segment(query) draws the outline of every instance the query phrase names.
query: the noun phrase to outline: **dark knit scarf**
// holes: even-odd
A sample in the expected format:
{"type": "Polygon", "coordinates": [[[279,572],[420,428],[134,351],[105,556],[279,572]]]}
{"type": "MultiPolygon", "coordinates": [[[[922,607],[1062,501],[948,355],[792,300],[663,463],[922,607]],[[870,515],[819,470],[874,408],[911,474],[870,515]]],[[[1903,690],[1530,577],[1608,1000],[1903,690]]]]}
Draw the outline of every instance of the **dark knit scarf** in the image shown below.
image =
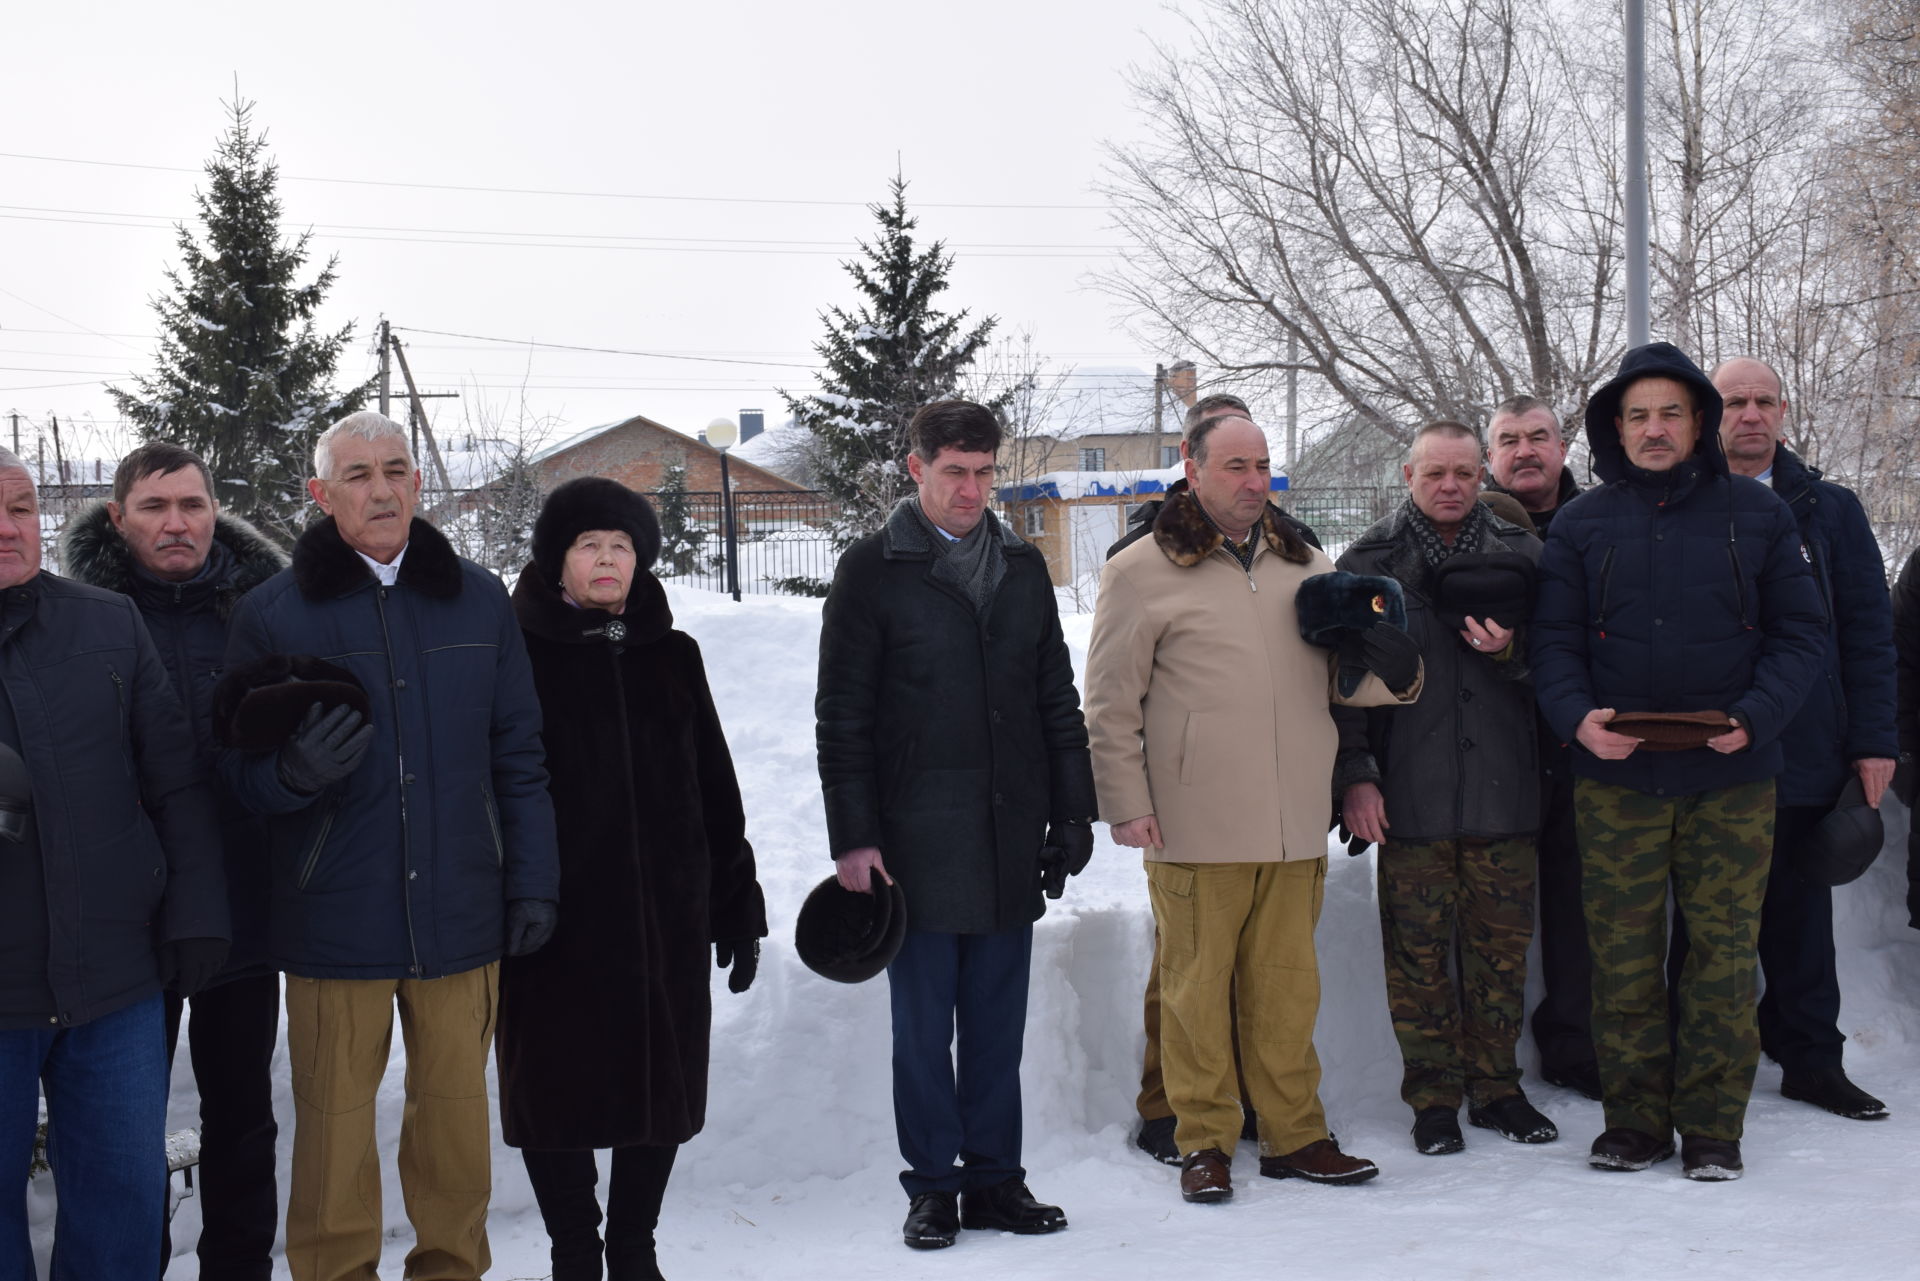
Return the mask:
{"type": "Polygon", "coordinates": [[[1409,498],[1405,503],[1404,513],[1429,569],[1437,568],[1451,556],[1463,552],[1475,551],[1479,548],[1487,531],[1487,509],[1477,501],[1472,505],[1456,532],[1452,544],[1448,545],[1435,525],[1409,498]]]}
{"type": "Polygon", "coordinates": [[[960,592],[979,614],[983,614],[1005,575],[1006,565],[999,522],[990,510],[983,510],[981,518],[969,533],[956,541],[927,518],[916,495],[903,499],[927,531],[934,555],[933,576],[960,592]]]}

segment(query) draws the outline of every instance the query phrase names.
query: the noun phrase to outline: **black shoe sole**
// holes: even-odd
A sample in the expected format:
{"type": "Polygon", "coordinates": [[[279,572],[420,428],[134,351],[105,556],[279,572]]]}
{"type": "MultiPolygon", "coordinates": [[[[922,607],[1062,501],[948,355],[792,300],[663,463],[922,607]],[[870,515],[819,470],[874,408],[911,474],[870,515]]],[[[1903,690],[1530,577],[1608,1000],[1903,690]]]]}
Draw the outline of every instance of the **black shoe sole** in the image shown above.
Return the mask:
{"type": "Polygon", "coordinates": [[[1433,1156],[1461,1153],[1465,1150],[1464,1138],[1450,1137],[1443,1140],[1423,1144],[1416,1140],[1414,1145],[1419,1154],[1433,1156]]]}
{"type": "Polygon", "coordinates": [[[1608,1171],[1623,1172],[1635,1172],[1644,1171],[1654,1165],[1671,1158],[1674,1154],[1673,1148],[1669,1146],[1644,1162],[1633,1162],[1623,1157],[1590,1153],[1588,1163],[1591,1168],[1608,1171]]]}
{"type": "Polygon", "coordinates": [[[903,1239],[905,1245],[909,1248],[919,1250],[930,1250],[950,1247],[955,1244],[957,1237],[930,1237],[916,1238],[908,1237],[903,1239]]]}
{"type": "Polygon", "coordinates": [[[1045,1235],[1068,1228],[1068,1221],[1064,1218],[1037,1223],[1017,1223],[963,1215],[961,1225],[965,1230],[999,1231],[1022,1235],[1045,1235]]]}
{"type": "Polygon", "coordinates": [[[1484,1111],[1470,1108],[1468,1114],[1469,1124],[1475,1127],[1490,1130],[1510,1141],[1523,1144],[1541,1144],[1556,1141],[1559,1137],[1558,1128],[1549,1123],[1543,1128],[1530,1131],[1524,1134],[1513,1132],[1497,1124],[1484,1111]]]}
{"type": "Polygon", "coordinates": [[[1334,1186],[1348,1186],[1366,1182],[1380,1174],[1377,1166],[1343,1175],[1331,1176],[1318,1176],[1291,1166],[1270,1168],[1263,1163],[1260,1173],[1263,1177],[1278,1179],[1299,1178],[1315,1184],[1334,1186]]]}
{"type": "Polygon", "coordinates": [[[1784,1082],[1780,1092],[1784,1098],[1805,1103],[1846,1119],[1863,1120],[1883,1120],[1889,1118],[1890,1112],[1884,1104],[1878,1104],[1878,1110],[1842,1107],[1817,1097],[1815,1093],[1810,1091],[1791,1090],[1784,1082]]]}
{"type": "Polygon", "coordinates": [[[1230,1187],[1223,1189],[1211,1189],[1190,1193],[1182,1191],[1183,1199],[1189,1203],[1200,1204],[1214,1204],[1231,1200],[1233,1196],[1233,1191],[1230,1187]]]}

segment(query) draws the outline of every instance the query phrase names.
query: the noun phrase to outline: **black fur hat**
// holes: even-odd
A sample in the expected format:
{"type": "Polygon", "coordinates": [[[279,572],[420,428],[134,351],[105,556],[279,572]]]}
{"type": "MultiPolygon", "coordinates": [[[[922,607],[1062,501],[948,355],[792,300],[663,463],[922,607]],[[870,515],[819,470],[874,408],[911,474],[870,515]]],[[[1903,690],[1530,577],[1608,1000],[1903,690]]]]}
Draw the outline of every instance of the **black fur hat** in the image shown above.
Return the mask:
{"type": "Polygon", "coordinates": [[[1390,577],[1358,575],[1345,571],[1334,571],[1308,577],[1298,588],[1295,603],[1300,634],[1309,644],[1334,649],[1349,632],[1362,631],[1381,621],[1404,630],[1408,621],[1400,582],[1390,577]]]}
{"type": "Polygon", "coordinates": [[[1881,811],[1866,804],[1863,784],[1856,773],[1846,784],[1835,807],[1814,829],[1802,846],[1800,869],[1810,881],[1830,887],[1845,885],[1859,878],[1874,862],[1886,840],[1881,811]]]}
{"type": "Polygon", "coordinates": [[[1466,616],[1483,622],[1489,618],[1510,630],[1525,622],[1531,613],[1536,581],[1535,565],[1527,556],[1516,552],[1462,552],[1448,558],[1434,571],[1433,594],[1437,617],[1451,630],[1464,629],[1466,616]]]}
{"type": "Polygon", "coordinates": [[[637,560],[636,573],[650,570],[659,555],[661,536],[657,515],[642,494],[606,477],[580,477],[559,485],[548,496],[534,525],[531,552],[536,570],[549,581],[558,584],[565,555],[579,534],[595,529],[624,531],[633,539],[637,560]]]}
{"type": "Polygon", "coordinates": [[[802,962],[821,976],[844,983],[861,983],[882,972],[900,950],[908,923],[904,892],[897,883],[889,885],[877,869],[873,873],[871,895],[849,891],[840,886],[837,876],[829,876],[810,892],[797,916],[795,950],[802,962]]]}
{"type": "Polygon", "coordinates": [[[345,704],[370,720],[371,708],[365,689],[351,671],[313,656],[275,654],[227,671],[214,690],[213,727],[223,745],[250,752],[276,751],[292,736],[313,704],[320,703],[324,711],[345,704]]]}

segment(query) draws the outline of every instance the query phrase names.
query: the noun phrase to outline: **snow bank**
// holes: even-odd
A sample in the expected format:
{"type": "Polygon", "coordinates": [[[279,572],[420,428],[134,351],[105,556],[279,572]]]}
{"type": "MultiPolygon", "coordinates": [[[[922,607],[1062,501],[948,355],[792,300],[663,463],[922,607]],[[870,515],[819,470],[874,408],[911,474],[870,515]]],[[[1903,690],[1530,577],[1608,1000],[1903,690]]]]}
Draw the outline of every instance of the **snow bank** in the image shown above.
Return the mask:
{"type": "MultiPolygon", "coordinates": [[[[1892,1106],[1893,1118],[1872,1125],[1841,1120],[1778,1097],[1778,1068],[1763,1064],[1747,1131],[1748,1178],[1731,1186],[1689,1184],[1673,1162],[1636,1176],[1591,1172],[1582,1158],[1601,1121],[1599,1105],[1529,1080],[1534,1099],[1563,1129],[1560,1143],[1524,1148],[1470,1129],[1466,1154],[1437,1160],[1412,1152],[1386,1004],[1370,861],[1334,853],[1319,938],[1324,994],[1318,1033],[1329,1117],[1344,1145],[1381,1163],[1382,1178],[1354,1189],[1260,1180],[1250,1144],[1238,1152],[1239,1196],[1226,1206],[1192,1207],[1179,1201],[1175,1174],[1130,1148],[1140,1045],[1139,1000],[1153,933],[1137,853],[1110,845],[1103,825],[1093,863],[1037,926],[1025,1065],[1028,1167],[1036,1194],[1065,1206],[1073,1228],[1050,1239],[969,1234],[952,1250],[920,1256],[899,1245],[900,1195],[890,1103],[885,979],[851,988],[816,978],[791,955],[792,918],[807,890],[829,870],[814,762],[812,709],[819,602],[788,598],[746,599],[669,587],[679,624],[701,641],[743,786],[773,926],[755,988],[735,998],[716,975],[711,1106],[707,1130],[681,1152],[660,1232],[663,1272],[673,1278],[1148,1277],[1197,1271],[1341,1278],[1634,1277],[1912,1276],[1920,1208],[1912,1167],[1919,1151],[1920,933],[1905,928],[1903,859],[1890,853],[1860,882],[1837,893],[1850,1068],[1892,1106]]],[[[545,1241],[517,1153],[496,1145],[491,1229],[496,1278],[546,1277],[545,1241]]],[[[398,1276],[410,1240],[390,1155],[384,1188],[390,1239],[383,1271],[398,1276]]],[[[402,1067],[398,1038],[381,1102],[383,1147],[391,1154],[399,1129],[402,1067]]],[[[193,1092],[183,1053],[175,1080],[175,1125],[193,1123],[193,1092]]],[[[186,1201],[175,1223],[178,1249],[190,1251],[197,1232],[198,1201],[186,1201]]],[[[1083,660],[1090,619],[1066,619],[1077,667],[1083,660]]],[[[283,1193],[292,1111],[281,1086],[283,1193]]],[[[1889,822],[1892,849],[1904,850],[1905,816],[1889,822]]],[[[197,1275],[188,1253],[169,1276],[197,1275]]]]}

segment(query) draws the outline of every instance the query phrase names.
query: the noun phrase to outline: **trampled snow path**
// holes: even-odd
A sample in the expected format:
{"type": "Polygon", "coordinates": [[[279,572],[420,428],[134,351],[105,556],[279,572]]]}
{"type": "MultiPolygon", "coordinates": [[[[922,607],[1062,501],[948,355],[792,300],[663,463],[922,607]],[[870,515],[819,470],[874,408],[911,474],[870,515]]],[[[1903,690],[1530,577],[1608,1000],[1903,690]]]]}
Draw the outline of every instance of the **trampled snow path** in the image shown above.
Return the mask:
{"type": "MultiPolygon", "coordinates": [[[[1920,933],[1904,925],[1904,814],[1891,810],[1891,849],[1864,880],[1838,893],[1849,1069],[1894,1110],[1883,1123],[1849,1122],[1778,1097],[1778,1069],[1763,1063],[1744,1145],[1749,1174],[1733,1185],[1689,1184],[1673,1161],[1643,1174],[1595,1173],[1582,1160],[1601,1123],[1599,1105],[1529,1079],[1530,1094],[1563,1130],[1560,1142],[1529,1149],[1470,1128],[1464,1155],[1428,1159],[1411,1150],[1385,996],[1369,861],[1335,852],[1319,939],[1324,991],[1317,1040],[1325,1067],[1323,1097],[1344,1146],[1381,1163],[1381,1178],[1353,1189],[1260,1180],[1251,1144],[1237,1154],[1238,1196],[1225,1206],[1187,1206],[1178,1198],[1175,1174],[1130,1147],[1140,1039],[1138,1000],[1152,935],[1138,855],[1107,844],[1104,826],[1093,864],[1037,926],[1025,1067],[1028,1166],[1035,1193],[1066,1208],[1072,1228],[1047,1239],[966,1233],[954,1249],[924,1255],[905,1250],[897,1235],[904,1208],[891,1120],[885,980],[850,989],[813,977],[790,953],[793,912],[827,865],[811,738],[818,602],[726,597],[670,587],[680,625],[700,639],[739,771],[774,926],[756,986],[742,998],[715,982],[712,1094],[707,1130],[682,1150],[660,1231],[662,1270],[676,1281],[734,1278],[1128,1278],[1196,1275],[1380,1278],[1686,1277],[1690,1281],[1833,1277],[1863,1281],[1920,1275],[1920,933]]],[[[544,1235],[517,1154],[497,1145],[491,1235],[497,1279],[547,1277],[544,1235]]],[[[390,1241],[382,1274],[398,1278],[411,1239],[389,1156],[385,1188],[390,1241]]],[[[402,1065],[397,1036],[380,1118],[387,1150],[397,1140],[402,1065]]],[[[175,1125],[193,1124],[194,1096],[184,1054],[175,1081],[175,1125]]],[[[186,1201],[175,1222],[178,1249],[192,1250],[199,1208],[186,1201]]],[[[1077,662],[1083,656],[1090,619],[1066,620],[1077,662]]],[[[283,1192],[292,1121],[281,1086],[283,1192]]],[[[174,1261],[170,1277],[198,1274],[190,1251],[174,1261]]]]}

